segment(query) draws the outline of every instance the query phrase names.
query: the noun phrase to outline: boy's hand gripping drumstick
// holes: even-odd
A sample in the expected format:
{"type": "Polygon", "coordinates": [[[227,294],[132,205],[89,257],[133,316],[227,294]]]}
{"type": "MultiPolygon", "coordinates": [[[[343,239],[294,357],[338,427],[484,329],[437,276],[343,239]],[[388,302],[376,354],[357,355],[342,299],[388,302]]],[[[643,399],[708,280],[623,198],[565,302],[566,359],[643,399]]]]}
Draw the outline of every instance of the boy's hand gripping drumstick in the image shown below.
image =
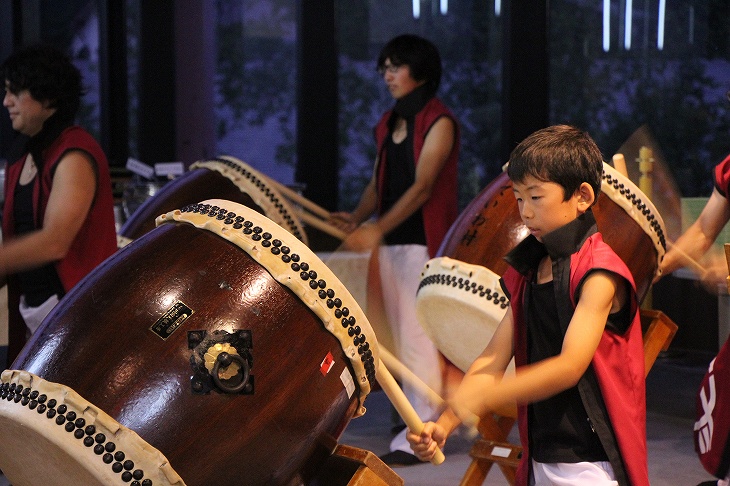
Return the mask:
{"type": "MultiPolygon", "coordinates": [[[[424,424],[418,416],[416,412],[381,359],[376,375],[377,380],[384,391],[406,425],[413,433],[419,434],[423,431],[424,424]]],[[[443,452],[437,448],[435,454],[430,462],[435,465],[441,464],[445,459],[443,452]]]]}

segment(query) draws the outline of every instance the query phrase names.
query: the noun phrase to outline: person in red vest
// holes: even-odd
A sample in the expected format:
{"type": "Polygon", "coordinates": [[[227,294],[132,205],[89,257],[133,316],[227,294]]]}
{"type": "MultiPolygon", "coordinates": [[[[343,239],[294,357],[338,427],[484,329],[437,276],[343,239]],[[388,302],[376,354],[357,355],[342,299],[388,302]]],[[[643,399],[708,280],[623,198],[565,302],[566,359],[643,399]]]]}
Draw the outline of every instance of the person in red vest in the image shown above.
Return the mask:
{"type": "Polygon", "coordinates": [[[8,110],[13,129],[18,133],[15,153],[8,156],[5,180],[5,199],[2,224],[3,240],[0,249],[0,277],[8,286],[9,323],[8,364],[12,363],[26,341],[56,304],[76,283],[117,249],[112,190],[108,162],[100,146],[89,133],[73,124],[83,91],[79,71],[64,54],[50,46],[38,45],[21,49],[6,59],[0,67],[5,84],[4,107],[8,110]]]}
{"type": "MultiPolygon", "coordinates": [[[[333,213],[331,223],[350,234],[345,243],[350,249],[361,250],[379,247],[378,257],[385,312],[396,346],[393,353],[426,384],[437,392],[441,392],[443,363],[439,353],[416,318],[415,301],[421,272],[426,262],[434,256],[448,230],[458,215],[457,165],[460,147],[458,123],[454,115],[436,95],[440,82],[442,67],[438,50],[430,41],[415,35],[405,34],[392,39],[382,49],[377,62],[377,67],[396,104],[382,116],[375,128],[377,155],[372,176],[353,212],[333,213]]],[[[420,463],[411,452],[403,430],[390,444],[391,452],[381,458],[390,466],[402,466],[420,463]]],[[[437,408],[404,382],[404,391],[421,418],[430,419],[438,413],[437,408]]]]}
{"type": "MultiPolygon", "coordinates": [[[[725,256],[713,256],[707,260],[698,263],[702,257],[706,255],[730,219],[730,155],[714,167],[713,172],[714,189],[698,218],[676,241],[669,249],[660,265],[661,275],[666,275],[684,266],[696,271],[703,284],[714,293],[720,283],[727,284],[728,272],[725,256]]],[[[730,486],[730,403],[728,399],[730,392],[725,385],[730,377],[730,340],[720,344],[720,351],[711,364],[698,393],[697,420],[695,427],[695,447],[701,462],[707,471],[721,479],[701,483],[701,486],[709,485],[730,486]]]]}
{"type": "Polygon", "coordinates": [[[557,125],[534,132],[511,152],[508,171],[522,220],[530,234],[505,256],[509,266],[501,280],[511,304],[490,342],[468,370],[451,403],[437,421],[425,424],[421,435],[409,433],[407,437],[418,457],[428,461],[460,422],[461,407],[481,416],[515,402],[518,406],[518,425],[523,452],[516,476],[516,485],[603,485],[640,486],[649,485],[645,420],[646,410],[643,341],[638,302],[632,274],[618,255],[603,241],[591,209],[600,191],[604,157],[588,134],[568,125],[557,125]],[[503,374],[514,357],[515,374],[503,374]]]}

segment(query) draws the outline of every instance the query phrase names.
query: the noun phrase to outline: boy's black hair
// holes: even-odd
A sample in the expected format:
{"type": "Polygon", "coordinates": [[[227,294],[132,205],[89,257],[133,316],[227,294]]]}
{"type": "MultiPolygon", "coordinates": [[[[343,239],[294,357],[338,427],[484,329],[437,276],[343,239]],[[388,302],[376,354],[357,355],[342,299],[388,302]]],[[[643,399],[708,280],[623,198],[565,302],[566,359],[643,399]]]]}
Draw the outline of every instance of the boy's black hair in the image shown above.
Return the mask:
{"type": "Polygon", "coordinates": [[[81,82],[81,74],[66,55],[49,45],[38,44],[23,48],[14,53],[5,60],[0,67],[0,71],[9,91],[15,94],[27,89],[35,100],[42,102],[49,101],[49,108],[55,108],[59,118],[73,121],[79,108],[81,96],[84,94],[81,82]]]}
{"type": "Polygon", "coordinates": [[[588,133],[570,125],[555,125],[536,131],[526,138],[511,152],[507,173],[511,181],[520,182],[530,175],[540,181],[557,183],[564,188],[564,200],[568,200],[584,181],[592,186],[597,200],[600,193],[603,168],[603,157],[598,147],[588,133]]]}
{"type": "Polygon", "coordinates": [[[435,45],[425,38],[411,34],[404,34],[391,39],[381,50],[377,63],[377,69],[382,70],[385,66],[385,62],[388,58],[393,66],[408,65],[412,77],[417,81],[426,81],[425,85],[430,88],[431,94],[435,94],[439,86],[442,73],[442,66],[439,52],[435,45]]]}

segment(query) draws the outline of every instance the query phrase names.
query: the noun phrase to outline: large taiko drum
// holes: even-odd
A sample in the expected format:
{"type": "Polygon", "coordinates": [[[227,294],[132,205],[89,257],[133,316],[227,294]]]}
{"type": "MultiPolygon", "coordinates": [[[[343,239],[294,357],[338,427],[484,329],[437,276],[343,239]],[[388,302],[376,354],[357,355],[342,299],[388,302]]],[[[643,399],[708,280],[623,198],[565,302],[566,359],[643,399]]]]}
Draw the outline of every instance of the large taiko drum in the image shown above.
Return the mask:
{"type": "Polygon", "coordinates": [[[161,214],[207,199],[222,199],[242,204],[263,214],[304,242],[308,245],[307,235],[303,226],[293,207],[268,178],[241,160],[226,156],[193,163],[187,172],[166,184],[135,211],[123,225],[119,231],[118,239],[120,247],[152,230],[155,226],[155,219],[161,214]]]}
{"type": "Polygon", "coordinates": [[[374,381],[379,358],[376,338],[363,312],[334,274],[299,240],[255,210],[230,201],[210,200],[159,216],[157,228],[123,248],[90,274],[61,301],[3,376],[0,386],[0,467],[13,484],[22,485],[231,485],[283,485],[307,483],[315,474],[352,417],[365,413],[363,403],[374,381]]]}
{"type": "MultiPolygon", "coordinates": [[[[440,351],[459,368],[465,371],[487,344],[506,310],[508,302],[499,285],[499,278],[508,267],[503,257],[529,234],[520,217],[511,182],[506,173],[502,173],[479,194],[459,216],[448,232],[435,258],[428,262],[424,268],[417,296],[417,312],[419,320],[440,351]]],[[[625,262],[632,273],[641,299],[646,295],[666,250],[665,230],[662,218],[647,196],[632,181],[604,162],[601,190],[593,210],[602,237],[625,262]]]]}

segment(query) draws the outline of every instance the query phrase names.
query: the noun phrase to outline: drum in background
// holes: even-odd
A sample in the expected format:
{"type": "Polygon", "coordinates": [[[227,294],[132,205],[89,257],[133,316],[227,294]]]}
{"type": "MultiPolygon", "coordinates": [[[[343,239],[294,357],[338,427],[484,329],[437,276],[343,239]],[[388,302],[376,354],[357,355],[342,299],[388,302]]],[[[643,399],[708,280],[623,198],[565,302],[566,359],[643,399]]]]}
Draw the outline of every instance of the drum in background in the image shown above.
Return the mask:
{"type": "MultiPolygon", "coordinates": [[[[441,352],[462,370],[466,369],[488,343],[504,313],[497,312],[493,306],[482,303],[480,286],[493,289],[489,295],[499,296],[500,305],[504,303],[498,279],[508,267],[503,257],[529,234],[520,217],[511,182],[505,172],[492,181],[466,208],[451,227],[434,259],[425,265],[417,297],[417,310],[420,322],[441,352]],[[437,305],[448,307],[449,311],[434,311],[437,305]],[[484,327],[475,335],[474,326],[484,327]],[[450,257],[445,262],[439,257],[450,257]],[[484,268],[479,270],[474,265],[484,268]]],[[[601,191],[593,208],[598,228],[604,239],[624,261],[632,273],[640,300],[646,295],[666,251],[665,231],[663,220],[647,196],[627,178],[604,162],[601,191]]]]}
{"type": "Polygon", "coordinates": [[[229,200],[251,208],[266,216],[284,228],[307,245],[308,240],[300,219],[285,197],[270,183],[268,178],[240,160],[229,157],[222,157],[214,159],[195,162],[190,167],[189,171],[169,182],[141,205],[124,224],[119,232],[118,238],[120,247],[146,234],[155,227],[155,219],[161,214],[207,199],[216,199],[229,200]]]}
{"type": "MultiPolygon", "coordinates": [[[[329,211],[308,199],[299,192],[273,179],[264,177],[267,181],[268,185],[276,190],[288,201],[298,217],[306,235],[305,241],[314,252],[330,252],[339,248],[346,235],[340,230],[329,223],[329,211]]],[[[223,155],[219,157],[238,165],[245,163],[233,157],[223,155]]]]}
{"type": "Polygon", "coordinates": [[[136,476],[151,478],[153,461],[141,457],[141,449],[168,465],[171,479],[178,475],[186,485],[239,484],[290,484],[307,481],[332,451],[325,448],[339,437],[351,418],[364,413],[363,402],[374,381],[378,357],[376,337],[361,309],[331,271],[299,240],[255,210],[230,201],[211,200],[159,216],[157,228],[121,249],[85,278],[56,307],[13,364],[15,370],[2,375],[0,410],[0,434],[17,434],[22,448],[3,447],[0,453],[0,467],[14,484],[45,484],[52,477],[55,484],[124,484],[121,474],[138,471],[137,463],[148,464],[136,476]],[[29,482],[24,468],[31,461],[40,472],[29,482]],[[118,479],[113,483],[104,477],[88,480],[97,469],[118,479]],[[138,440],[120,440],[129,430],[138,435],[138,440]],[[47,457],[61,457],[63,461],[48,461],[47,457]]]}

